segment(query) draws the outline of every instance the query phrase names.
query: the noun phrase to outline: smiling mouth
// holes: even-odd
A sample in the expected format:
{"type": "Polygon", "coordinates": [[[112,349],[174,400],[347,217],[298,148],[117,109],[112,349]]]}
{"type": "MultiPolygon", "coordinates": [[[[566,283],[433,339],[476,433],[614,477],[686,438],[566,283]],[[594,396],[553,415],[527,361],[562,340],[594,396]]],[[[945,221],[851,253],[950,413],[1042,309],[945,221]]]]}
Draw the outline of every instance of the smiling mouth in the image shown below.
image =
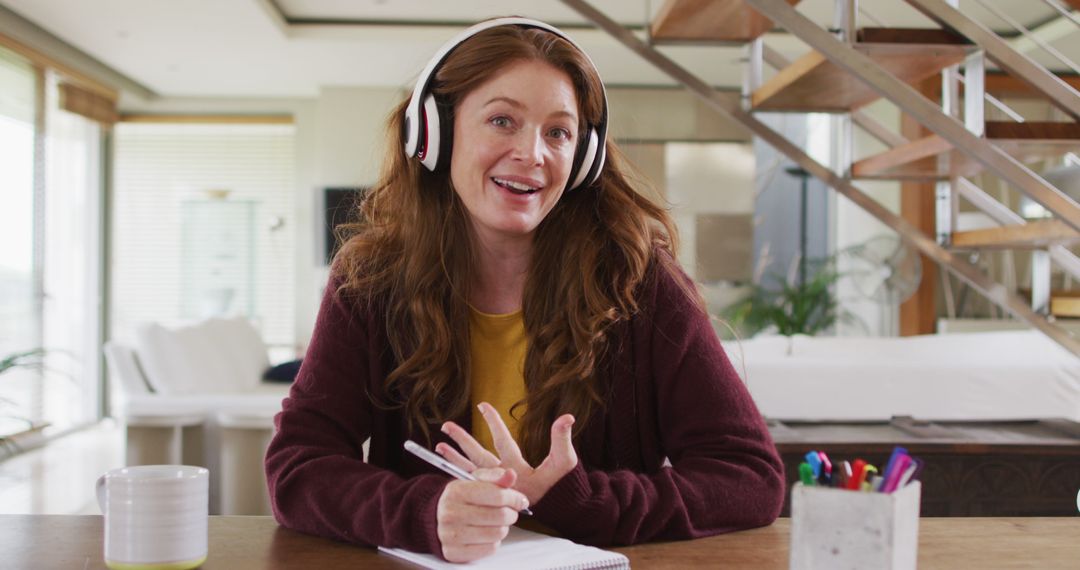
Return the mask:
{"type": "Polygon", "coordinates": [[[533,194],[541,189],[516,182],[495,177],[490,178],[497,185],[508,190],[512,193],[520,195],[533,194]]]}

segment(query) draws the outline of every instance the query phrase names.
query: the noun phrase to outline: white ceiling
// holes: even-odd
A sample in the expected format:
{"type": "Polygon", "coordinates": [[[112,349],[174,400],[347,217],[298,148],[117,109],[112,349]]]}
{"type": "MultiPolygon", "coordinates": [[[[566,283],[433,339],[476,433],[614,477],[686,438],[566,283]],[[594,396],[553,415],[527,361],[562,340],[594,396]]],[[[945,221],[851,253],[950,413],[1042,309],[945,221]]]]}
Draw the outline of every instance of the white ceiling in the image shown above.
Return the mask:
{"type": "MultiPolygon", "coordinates": [[[[557,0],[107,0],[0,0],[5,6],[161,96],[311,97],[323,86],[406,86],[440,44],[469,23],[492,16],[515,14],[538,18],[564,27],[592,55],[607,83],[615,85],[673,85],[671,80],[599,30],[589,29],[586,21],[557,0]]],[[[742,79],[742,47],[669,47],[661,47],[665,53],[715,85],[737,87],[742,79]]],[[[862,0],[863,25],[876,25],[875,19],[893,27],[932,27],[930,22],[900,0],[862,0]]],[[[663,0],[594,0],[593,4],[620,23],[641,29],[648,14],[657,12],[663,0]]],[[[1054,19],[1057,13],[1040,0],[987,0],[1027,26],[1038,26],[1054,19]]],[[[803,0],[798,9],[822,25],[831,23],[833,0],[803,0]]],[[[1074,26],[1051,43],[1075,60],[1080,60],[1080,26],[1074,26]]],[[[769,34],[765,43],[793,57],[807,48],[785,33],[769,34]]],[[[999,30],[1011,29],[972,0],[962,0],[965,13],[999,30]]],[[[1032,54],[1047,66],[1064,68],[1049,56],[1032,54]]]]}

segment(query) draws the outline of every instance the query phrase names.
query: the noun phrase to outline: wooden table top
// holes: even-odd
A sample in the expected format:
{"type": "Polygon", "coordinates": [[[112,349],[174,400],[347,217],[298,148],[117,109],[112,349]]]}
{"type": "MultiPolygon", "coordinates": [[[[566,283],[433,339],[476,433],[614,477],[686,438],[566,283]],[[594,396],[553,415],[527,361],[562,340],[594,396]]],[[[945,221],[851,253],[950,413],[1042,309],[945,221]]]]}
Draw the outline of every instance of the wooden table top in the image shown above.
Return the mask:
{"type": "MultiPolygon", "coordinates": [[[[1080,517],[1062,518],[926,518],[920,519],[919,568],[1079,568],[1080,564],[1080,517]]],[[[205,570],[374,568],[416,568],[406,563],[378,554],[374,549],[359,547],[297,533],[278,526],[271,517],[209,517],[209,556],[205,570]]],[[[0,515],[0,567],[13,570],[106,569],[102,556],[102,516],[27,515],[0,515]]],[[[790,519],[781,519],[769,527],[684,542],[657,543],[613,549],[628,555],[633,568],[677,568],[710,567],[768,569],[788,569],[790,519]]]]}

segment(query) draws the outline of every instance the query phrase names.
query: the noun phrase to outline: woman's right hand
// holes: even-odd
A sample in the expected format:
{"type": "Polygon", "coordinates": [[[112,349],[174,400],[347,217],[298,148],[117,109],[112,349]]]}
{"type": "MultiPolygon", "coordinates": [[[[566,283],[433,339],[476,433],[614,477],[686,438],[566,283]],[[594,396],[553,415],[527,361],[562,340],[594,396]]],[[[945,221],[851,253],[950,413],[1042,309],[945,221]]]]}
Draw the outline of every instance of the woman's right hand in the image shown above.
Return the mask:
{"type": "Polygon", "coordinates": [[[438,501],[437,508],[437,532],[442,545],[443,556],[450,562],[460,563],[473,561],[493,554],[497,549],[518,517],[518,511],[528,507],[528,501],[523,494],[511,488],[516,481],[516,473],[510,469],[494,468],[473,470],[476,481],[454,480],[446,486],[438,501]]]}

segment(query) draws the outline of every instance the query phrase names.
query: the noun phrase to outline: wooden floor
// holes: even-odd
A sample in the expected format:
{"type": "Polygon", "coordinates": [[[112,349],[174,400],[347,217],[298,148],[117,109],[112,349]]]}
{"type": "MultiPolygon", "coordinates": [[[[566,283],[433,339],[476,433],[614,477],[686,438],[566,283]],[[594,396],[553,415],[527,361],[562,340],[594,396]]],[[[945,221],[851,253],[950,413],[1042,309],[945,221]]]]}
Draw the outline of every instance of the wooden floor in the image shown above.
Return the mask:
{"type": "Polygon", "coordinates": [[[0,514],[101,514],[96,504],[94,486],[97,478],[106,471],[123,465],[123,448],[122,431],[116,422],[107,420],[92,428],[62,437],[47,445],[0,462],[0,514]]]}

